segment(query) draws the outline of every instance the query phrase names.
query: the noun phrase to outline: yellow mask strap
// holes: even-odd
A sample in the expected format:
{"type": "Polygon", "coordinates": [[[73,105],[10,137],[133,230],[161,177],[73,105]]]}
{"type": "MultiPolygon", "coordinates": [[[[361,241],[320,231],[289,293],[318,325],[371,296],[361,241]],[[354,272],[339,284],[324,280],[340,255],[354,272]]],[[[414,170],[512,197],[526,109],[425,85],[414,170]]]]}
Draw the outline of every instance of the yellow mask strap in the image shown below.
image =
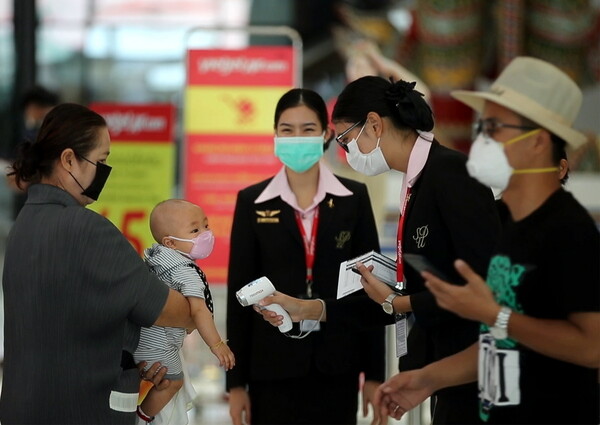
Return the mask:
{"type": "Polygon", "coordinates": [[[528,137],[536,133],[541,131],[541,129],[534,129],[508,141],[503,143],[504,146],[507,146],[511,144],[515,143],[528,137]]]}
{"type": "Polygon", "coordinates": [[[549,167],[547,168],[539,168],[523,169],[515,170],[514,169],[513,174],[530,174],[541,173],[558,172],[560,168],[556,167],[549,167]]]}

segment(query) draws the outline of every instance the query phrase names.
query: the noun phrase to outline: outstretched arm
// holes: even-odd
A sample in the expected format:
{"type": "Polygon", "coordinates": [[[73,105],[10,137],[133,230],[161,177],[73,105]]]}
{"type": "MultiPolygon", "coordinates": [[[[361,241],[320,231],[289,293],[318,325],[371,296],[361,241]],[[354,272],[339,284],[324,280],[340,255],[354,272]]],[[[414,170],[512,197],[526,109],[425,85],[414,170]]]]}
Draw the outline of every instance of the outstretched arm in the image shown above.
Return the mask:
{"type": "MultiPolygon", "coordinates": [[[[597,368],[600,363],[600,313],[592,312],[580,312],[570,314],[567,320],[539,319],[512,311],[508,325],[508,334],[525,346],[544,355],[584,367],[597,368]]],[[[427,280],[426,286],[431,290],[440,306],[468,319],[474,320],[492,326],[495,322],[500,306],[495,300],[491,291],[483,279],[478,275],[463,261],[457,260],[455,264],[457,269],[467,282],[466,286],[458,286],[449,284],[427,272],[423,273],[423,277],[427,280]]]]}
{"type": "Polygon", "coordinates": [[[208,308],[203,298],[195,297],[188,297],[191,310],[191,314],[194,320],[195,325],[204,341],[209,347],[213,353],[219,360],[220,364],[226,371],[232,368],[235,364],[235,357],[224,340],[222,340],[215,325],[212,314],[208,308]]]}
{"type": "Polygon", "coordinates": [[[375,405],[378,406],[382,417],[389,416],[399,419],[405,413],[420,404],[438,390],[442,388],[474,382],[477,378],[478,356],[478,342],[463,351],[430,364],[423,368],[397,374],[390,378],[377,389],[375,396],[375,405]]]}
{"type": "MultiPolygon", "coordinates": [[[[327,321],[326,309],[323,312],[323,304],[319,301],[315,299],[301,299],[290,296],[276,290],[271,297],[269,296],[260,301],[259,305],[265,307],[274,303],[281,305],[289,314],[293,322],[298,322],[302,320],[316,320],[327,321]]],[[[274,326],[278,326],[282,324],[283,317],[272,311],[268,310],[261,310],[255,306],[256,311],[263,315],[263,318],[274,326]]]]}

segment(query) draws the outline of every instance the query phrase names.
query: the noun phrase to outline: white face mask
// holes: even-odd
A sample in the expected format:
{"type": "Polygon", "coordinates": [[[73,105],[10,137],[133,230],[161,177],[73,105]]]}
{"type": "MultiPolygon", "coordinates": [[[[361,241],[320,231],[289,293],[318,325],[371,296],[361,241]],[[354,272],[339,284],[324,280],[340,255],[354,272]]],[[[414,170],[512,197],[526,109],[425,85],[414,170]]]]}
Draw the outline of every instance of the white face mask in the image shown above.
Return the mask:
{"type": "Polygon", "coordinates": [[[514,169],[509,164],[505,153],[503,144],[495,140],[480,133],[476,138],[471,147],[466,167],[469,175],[485,185],[502,191],[506,188],[514,169]]]}
{"type": "Polygon", "coordinates": [[[357,142],[366,125],[366,122],[361,129],[357,137],[352,139],[347,145],[348,149],[346,156],[348,162],[352,168],[356,171],[369,176],[377,175],[390,170],[390,168],[386,161],[384,156],[379,146],[380,138],[378,138],[376,147],[370,152],[366,154],[362,153],[359,148],[357,142]]]}
{"type": "Polygon", "coordinates": [[[532,174],[554,172],[558,172],[558,167],[538,168],[532,168],[515,170],[509,163],[505,152],[504,147],[524,139],[540,131],[538,128],[528,132],[503,143],[497,141],[492,138],[481,133],[477,136],[471,147],[466,165],[469,175],[483,184],[502,191],[506,189],[512,174],[532,174]]]}

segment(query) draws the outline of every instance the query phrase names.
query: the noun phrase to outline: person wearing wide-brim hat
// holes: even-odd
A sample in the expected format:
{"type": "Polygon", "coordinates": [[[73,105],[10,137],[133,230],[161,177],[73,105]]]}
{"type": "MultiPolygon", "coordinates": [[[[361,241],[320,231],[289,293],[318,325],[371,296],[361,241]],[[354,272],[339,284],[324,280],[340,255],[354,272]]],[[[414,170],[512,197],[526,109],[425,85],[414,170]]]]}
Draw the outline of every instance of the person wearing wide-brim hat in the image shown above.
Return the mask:
{"type": "Polygon", "coordinates": [[[468,283],[464,286],[451,285],[425,272],[427,284],[441,306],[461,316],[481,322],[480,341],[467,349],[420,369],[395,375],[380,387],[375,398],[383,413],[397,418],[440,388],[478,381],[480,390],[480,416],[489,423],[516,424],[598,424],[600,417],[598,370],[600,363],[600,235],[589,213],[561,185],[557,177],[560,159],[567,144],[575,148],[584,143],[584,135],[571,128],[581,106],[582,92],[569,77],[553,65],[534,58],[518,57],[511,62],[486,92],[455,91],[451,94],[480,113],[467,167],[472,177],[501,191],[507,218],[496,254],[492,257],[486,280],[475,274],[467,264],[458,259],[455,266],[468,283]]]}

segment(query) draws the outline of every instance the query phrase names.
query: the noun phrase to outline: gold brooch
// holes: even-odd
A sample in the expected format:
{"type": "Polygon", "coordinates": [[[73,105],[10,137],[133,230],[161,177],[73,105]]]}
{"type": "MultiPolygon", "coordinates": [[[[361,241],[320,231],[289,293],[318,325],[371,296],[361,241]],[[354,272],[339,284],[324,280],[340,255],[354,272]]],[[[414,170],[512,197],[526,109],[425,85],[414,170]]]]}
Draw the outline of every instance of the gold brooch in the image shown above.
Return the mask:
{"type": "Polygon", "coordinates": [[[351,232],[349,231],[340,231],[340,233],[335,238],[336,244],[336,248],[339,249],[343,249],[344,246],[346,242],[348,242],[351,238],[351,232]]]}
{"type": "Polygon", "coordinates": [[[257,223],[279,223],[279,217],[274,217],[277,215],[282,211],[280,210],[263,210],[265,211],[255,210],[256,214],[260,217],[257,217],[257,223]]]}

